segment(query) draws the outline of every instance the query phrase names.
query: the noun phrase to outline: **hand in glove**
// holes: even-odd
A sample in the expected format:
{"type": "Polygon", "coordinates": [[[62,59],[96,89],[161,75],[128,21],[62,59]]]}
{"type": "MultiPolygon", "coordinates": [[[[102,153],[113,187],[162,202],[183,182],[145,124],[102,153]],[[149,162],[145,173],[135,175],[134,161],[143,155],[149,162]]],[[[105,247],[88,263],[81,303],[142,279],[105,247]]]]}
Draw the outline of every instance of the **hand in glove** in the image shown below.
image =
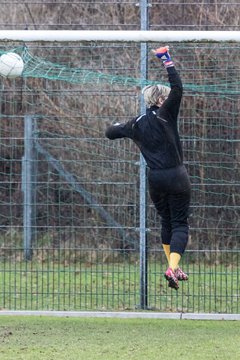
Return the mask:
{"type": "Polygon", "coordinates": [[[174,66],[174,64],[169,53],[169,47],[167,46],[163,47],[153,50],[153,52],[157,57],[161,59],[165,67],[170,67],[174,66]]]}

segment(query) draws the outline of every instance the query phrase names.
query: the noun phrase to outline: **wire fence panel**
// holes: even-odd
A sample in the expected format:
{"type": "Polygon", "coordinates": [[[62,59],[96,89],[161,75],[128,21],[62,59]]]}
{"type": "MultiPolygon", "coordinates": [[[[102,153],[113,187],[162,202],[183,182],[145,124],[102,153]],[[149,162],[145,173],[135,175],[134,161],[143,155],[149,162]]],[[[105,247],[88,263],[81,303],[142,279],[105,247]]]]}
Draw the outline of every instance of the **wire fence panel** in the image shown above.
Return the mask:
{"type": "MultiPolygon", "coordinates": [[[[139,151],[129,140],[110,141],[104,137],[105,127],[115,121],[126,121],[139,113],[141,80],[140,63],[135,63],[140,50],[139,44],[117,44],[91,43],[59,46],[31,44],[27,47],[15,47],[25,58],[24,77],[14,80],[3,79],[1,85],[1,169],[0,173],[1,195],[0,201],[1,249],[1,303],[3,308],[14,309],[53,309],[57,310],[116,309],[138,309],[140,300],[139,241],[139,151]],[[35,67],[37,72],[36,78],[31,76],[35,67]],[[30,164],[31,175],[26,170],[30,164]]],[[[165,311],[213,312],[239,313],[239,230],[238,226],[239,210],[239,98],[238,78],[228,77],[238,65],[239,46],[235,44],[220,44],[210,45],[172,44],[172,51],[183,80],[185,91],[179,122],[186,162],[191,178],[193,189],[191,227],[191,236],[183,264],[191,279],[177,293],[169,289],[163,275],[167,265],[161,249],[160,230],[160,221],[149,199],[147,215],[148,253],[148,308],[165,311]],[[235,58],[232,67],[219,55],[227,50],[235,58]]],[[[161,82],[166,83],[166,75],[156,59],[150,57],[147,83],[161,82]]]]}
{"type": "MultiPolygon", "coordinates": [[[[134,308],[138,301],[138,226],[139,213],[137,205],[139,201],[138,181],[139,165],[139,156],[133,144],[123,141],[112,144],[104,136],[106,124],[114,121],[133,117],[138,110],[139,97],[136,92],[126,88],[122,85],[100,84],[87,83],[87,77],[76,84],[71,84],[72,73],[69,67],[68,81],[52,80],[48,67],[49,79],[27,77],[16,81],[3,80],[1,92],[2,96],[1,133],[1,161],[4,165],[1,171],[1,215],[2,303],[4,308],[29,309],[101,309],[134,308]],[[28,164],[35,164],[30,179],[22,176],[28,164]],[[26,243],[31,246],[31,251],[25,259],[24,239],[29,236],[31,226],[30,240],[26,243]],[[32,121],[30,133],[26,134],[26,117],[22,114],[29,114],[32,121]],[[31,145],[33,149],[30,155],[25,152],[31,145]],[[27,225],[23,228],[24,216],[28,218],[27,225]],[[26,201],[25,192],[30,192],[31,184],[31,193],[26,201]],[[29,208],[28,200],[32,202],[29,208]]],[[[95,52],[91,51],[93,46],[65,47],[64,51],[59,51],[53,45],[44,47],[34,45],[31,50],[41,60],[55,61],[57,54],[59,64],[76,61],[76,56],[81,58],[87,76],[90,67],[97,74],[98,68],[107,73],[113,66],[113,70],[130,75],[131,67],[125,69],[118,66],[119,60],[113,57],[104,59],[98,55],[106,50],[106,46],[95,44],[95,52]]],[[[139,45],[127,46],[126,51],[129,56],[133,52],[138,51],[139,45]]],[[[115,54],[119,52],[120,45],[112,45],[115,54]]],[[[136,67],[135,74],[140,71],[136,67]]]]}

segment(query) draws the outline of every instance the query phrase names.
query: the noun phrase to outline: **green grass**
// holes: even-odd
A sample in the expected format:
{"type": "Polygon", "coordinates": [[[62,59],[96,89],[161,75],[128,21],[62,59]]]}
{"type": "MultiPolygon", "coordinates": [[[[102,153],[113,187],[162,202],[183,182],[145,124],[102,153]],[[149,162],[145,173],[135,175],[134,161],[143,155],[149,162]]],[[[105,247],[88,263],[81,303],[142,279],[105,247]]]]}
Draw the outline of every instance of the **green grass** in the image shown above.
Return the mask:
{"type": "Polygon", "coordinates": [[[14,360],[18,359],[31,360],[67,360],[115,360],[120,359],[125,360],[159,360],[163,359],[192,360],[215,360],[239,360],[240,354],[239,340],[240,335],[238,322],[230,321],[162,320],[137,319],[69,318],[35,317],[29,316],[23,317],[1,316],[0,321],[0,360],[14,360]]]}
{"type": "MultiPolygon", "coordinates": [[[[140,304],[139,271],[139,264],[126,261],[121,263],[104,264],[100,262],[93,264],[64,264],[51,261],[45,262],[38,261],[26,262],[15,262],[5,261],[0,264],[0,308],[15,310],[133,310],[140,304]]],[[[239,300],[240,292],[239,284],[240,268],[222,264],[210,266],[203,263],[185,264],[185,268],[189,275],[189,282],[181,283],[178,291],[168,288],[167,283],[163,276],[165,265],[164,261],[149,263],[148,276],[148,304],[152,310],[169,312],[173,311],[194,312],[240,313],[240,304],[239,300]]]]}

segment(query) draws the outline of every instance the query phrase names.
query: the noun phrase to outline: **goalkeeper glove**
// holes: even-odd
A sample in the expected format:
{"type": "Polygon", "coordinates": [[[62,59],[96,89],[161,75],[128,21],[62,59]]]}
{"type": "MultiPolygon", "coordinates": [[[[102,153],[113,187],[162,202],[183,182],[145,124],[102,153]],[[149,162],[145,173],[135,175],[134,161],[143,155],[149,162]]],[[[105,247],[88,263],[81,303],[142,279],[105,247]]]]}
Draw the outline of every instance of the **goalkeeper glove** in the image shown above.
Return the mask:
{"type": "Polygon", "coordinates": [[[169,47],[167,46],[159,48],[155,50],[153,50],[153,51],[156,56],[161,59],[165,68],[174,66],[174,64],[168,51],[169,51],[169,47]]]}

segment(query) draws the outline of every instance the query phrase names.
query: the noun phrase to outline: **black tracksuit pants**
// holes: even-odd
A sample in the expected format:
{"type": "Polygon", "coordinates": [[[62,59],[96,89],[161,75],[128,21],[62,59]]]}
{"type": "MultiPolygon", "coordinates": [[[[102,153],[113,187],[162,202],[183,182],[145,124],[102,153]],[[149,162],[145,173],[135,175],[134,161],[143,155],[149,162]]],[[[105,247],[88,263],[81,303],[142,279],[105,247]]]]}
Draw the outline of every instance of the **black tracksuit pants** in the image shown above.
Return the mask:
{"type": "Polygon", "coordinates": [[[188,240],[189,228],[188,221],[190,201],[191,186],[188,174],[184,165],[177,166],[178,167],[166,169],[150,169],[148,174],[149,190],[150,196],[158,213],[161,218],[161,236],[163,244],[170,244],[170,251],[175,252],[181,255],[184,253],[188,240]]]}

